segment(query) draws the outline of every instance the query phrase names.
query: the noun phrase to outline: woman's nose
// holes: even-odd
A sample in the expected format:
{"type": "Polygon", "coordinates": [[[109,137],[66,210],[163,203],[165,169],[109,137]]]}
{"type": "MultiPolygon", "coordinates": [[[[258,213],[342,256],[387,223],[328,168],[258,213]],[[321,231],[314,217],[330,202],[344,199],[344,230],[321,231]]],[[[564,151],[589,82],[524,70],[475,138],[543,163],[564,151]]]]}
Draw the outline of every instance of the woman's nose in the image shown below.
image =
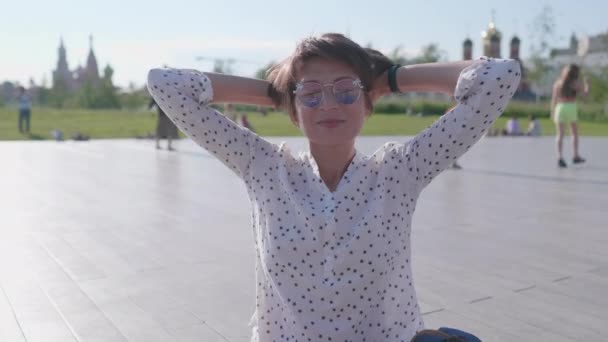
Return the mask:
{"type": "Polygon", "coordinates": [[[333,108],[338,106],[338,104],[335,97],[333,93],[333,89],[330,87],[324,87],[323,90],[323,94],[321,102],[319,106],[319,108],[325,108],[325,109],[329,108],[333,108]]]}

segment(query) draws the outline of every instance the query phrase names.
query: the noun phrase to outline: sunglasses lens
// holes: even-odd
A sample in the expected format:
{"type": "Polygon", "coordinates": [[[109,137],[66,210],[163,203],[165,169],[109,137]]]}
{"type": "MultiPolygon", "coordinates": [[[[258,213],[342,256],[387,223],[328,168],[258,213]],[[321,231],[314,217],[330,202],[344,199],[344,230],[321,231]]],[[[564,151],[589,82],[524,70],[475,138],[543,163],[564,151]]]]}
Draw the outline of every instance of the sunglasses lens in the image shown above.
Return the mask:
{"type": "Polygon", "coordinates": [[[339,81],[334,84],[334,90],[333,88],[335,98],[338,103],[343,104],[352,104],[359,98],[361,88],[357,86],[352,79],[345,79],[339,81]]]}
{"type": "Polygon", "coordinates": [[[312,82],[308,82],[306,83],[302,83],[300,88],[297,91],[296,95],[301,104],[307,107],[313,108],[316,107],[321,103],[323,95],[323,91],[322,87],[320,83],[312,82]]]}
{"type": "Polygon", "coordinates": [[[316,107],[321,103],[322,95],[321,93],[314,93],[316,94],[311,94],[307,95],[299,96],[300,101],[304,106],[312,108],[316,107]]]}
{"type": "MultiPolygon", "coordinates": [[[[332,91],[336,102],[339,104],[348,105],[355,103],[359,98],[361,91],[361,86],[358,80],[348,78],[337,81],[333,85],[332,91]]],[[[294,92],[298,100],[302,105],[310,108],[314,108],[319,106],[323,100],[324,94],[324,87],[321,83],[312,81],[298,84],[296,91],[294,92]]]]}

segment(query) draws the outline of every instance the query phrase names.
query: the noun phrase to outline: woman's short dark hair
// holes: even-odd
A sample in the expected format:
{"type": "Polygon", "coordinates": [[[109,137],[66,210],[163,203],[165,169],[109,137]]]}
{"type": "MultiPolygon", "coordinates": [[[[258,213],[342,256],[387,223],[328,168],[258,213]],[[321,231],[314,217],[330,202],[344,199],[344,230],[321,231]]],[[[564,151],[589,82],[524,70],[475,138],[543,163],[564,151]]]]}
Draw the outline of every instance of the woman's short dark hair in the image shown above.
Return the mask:
{"type": "Polygon", "coordinates": [[[383,73],[393,64],[391,60],[377,50],[362,47],[350,39],[339,33],[327,33],[317,37],[309,37],[300,42],[291,56],[271,67],[267,73],[267,80],[271,83],[269,94],[276,106],[287,110],[290,115],[295,116],[296,112],[295,108],[293,91],[295,90],[297,74],[304,64],[314,58],[320,58],[343,63],[352,68],[363,84],[366,104],[370,110],[374,108],[368,93],[372,88],[375,78],[383,73]]]}

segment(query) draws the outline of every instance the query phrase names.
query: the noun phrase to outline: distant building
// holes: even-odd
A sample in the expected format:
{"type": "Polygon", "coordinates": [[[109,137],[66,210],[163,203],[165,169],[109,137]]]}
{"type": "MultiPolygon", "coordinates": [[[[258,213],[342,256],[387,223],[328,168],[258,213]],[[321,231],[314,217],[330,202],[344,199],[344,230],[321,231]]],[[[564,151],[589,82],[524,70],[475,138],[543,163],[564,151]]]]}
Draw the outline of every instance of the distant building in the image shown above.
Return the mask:
{"type": "Polygon", "coordinates": [[[70,70],[66,55],[66,49],[62,38],[60,41],[60,45],[58,49],[58,59],[56,69],[52,71],[53,79],[53,88],[64,87],[69,92],[76,92],[88,82],[94,86],[98,85],[100,81],[100,77],[99,73],[97,60],[93,50],[93,39],[91,35],[90,40],[90,47],[85,67],[79,66],[75,70],[70,70]]]}
{"type": "Polygon", "coordinates": [[[586,69],[592,72],[597,72],[602,68],[608,67],[608,32],[585,38],[579,39],[573,34],[570,39],[570,43],[568,47],[564,48],[555,48],[551,50],[550,57],[553,65],[557,67],[563,66],[572,63],[582,64],[586,69]],[[580,54],[586,52],[584,57],[580,54]]]}
{"type": "MultiPolygon", "coordinates": [[[[109,79],[111,85],[111,78],[114,70],[108,65],[104,68],[103,76],[100,75],[97,60],[93,48],[93,39],[90,35],[90,47],[85,66],[78,66],[72,70],[69,67],[66,54],[66,49],[62,38],[60,41],[56,67],[52,72],[52,89],[62,88],[68,93],[78,92],[84,85],[88,83],[95,87],[99,86],[104,78],[109,79]]],[[[44,103],[48,100],[47,95],[47,82],[46,77],[43,77],[41,85],[37,85],[31,77],[27,84],[21,84],[18,82],[4,81],[0,83],[0,104],[10,104],[16,102],[17,86],[24,86],[32,98],[34,103],[44,103]]]]}
{"type": "Polygon", "coordinates": [[[473,43],[471,39],[467,38],[463,43],[463,60],[472,60],[473,58],[473,43]]]}
{"type": "Polygon", "coordinates": [[[568,47],[551,48],[547,62],[550,68],[543,80],[542,85],[538,88],[538,92],[545,97],[551,96],[552,88],[554,81],[558,78],[563,67],[571,63],[581,65],[586,72],[600,74],[604,68],[608,68],[608,32],[588,37],[578,38],[573,33],[570,38],[568,47]]]}
{"type": "Polygon", "coordinates": [[[501,44],[502,34],[496,27],[495,23],[492,20],[489,24],[487,29],[481,33],[483,46],[483,55],[490,57],[497,58],[501,58],[501,51],[500,46],[501,44]]]}
{"type": "MultiPolygon", "coordinates": [[[[515,99],[522,100],[534,100],[536,96],[531,90],[529,82],[526,78],[526,74],[524,65],[520,58],[520,51],[521,41],[517,36],[513,36],[510,42],[509,58],[519,61],[522,68],[522,79],[518,88],[514,96],[515,99]]],[[[483,51],[482,55],[494,58],[502,58],[501,51],[502,34],[497,28],[493,20],[489,24],[487,29],[481,33],[483,51]]],[[[473,53],[473,41],[467,37],[463,43],[463,60],[471,60],[474,58],[473,53]]]]}

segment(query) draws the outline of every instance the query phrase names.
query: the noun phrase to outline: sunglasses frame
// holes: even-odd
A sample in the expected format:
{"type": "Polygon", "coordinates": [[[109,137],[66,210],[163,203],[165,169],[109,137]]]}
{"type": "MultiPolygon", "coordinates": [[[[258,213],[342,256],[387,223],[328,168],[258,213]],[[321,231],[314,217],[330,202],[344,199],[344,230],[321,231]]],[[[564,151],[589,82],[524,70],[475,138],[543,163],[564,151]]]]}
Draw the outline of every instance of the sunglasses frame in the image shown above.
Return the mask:
{"type": "Polygon", "coordinates": [[[325,98],[325,93],[324,89],[329,86],[333,87],[332,88],[332,95],[337,103],[341,105],[349,105],[354,103],[360,98],[362,90],[366,89],[365,88],[359,78],[352,78],[348,77],[336,81],[332,83],[328,83],[324,84],[320,82],[315,81],[297,82],[295,89],[293,93],[296,98],[300,103],[302,105],[308,108],[316,108],[320,106],[325,98]],[[354,86],[359,89],[359,92],[356,99],[351,103],[341,103],[336,96],[335,89],[336,83],[346,80],[351,80],[354,86]],[[302,90],[304,86],[304,83],[313,83],[321,85],[321,98],[317,106],[310,106],[304,103],[299,97],[297,92],[302,90]]]}

